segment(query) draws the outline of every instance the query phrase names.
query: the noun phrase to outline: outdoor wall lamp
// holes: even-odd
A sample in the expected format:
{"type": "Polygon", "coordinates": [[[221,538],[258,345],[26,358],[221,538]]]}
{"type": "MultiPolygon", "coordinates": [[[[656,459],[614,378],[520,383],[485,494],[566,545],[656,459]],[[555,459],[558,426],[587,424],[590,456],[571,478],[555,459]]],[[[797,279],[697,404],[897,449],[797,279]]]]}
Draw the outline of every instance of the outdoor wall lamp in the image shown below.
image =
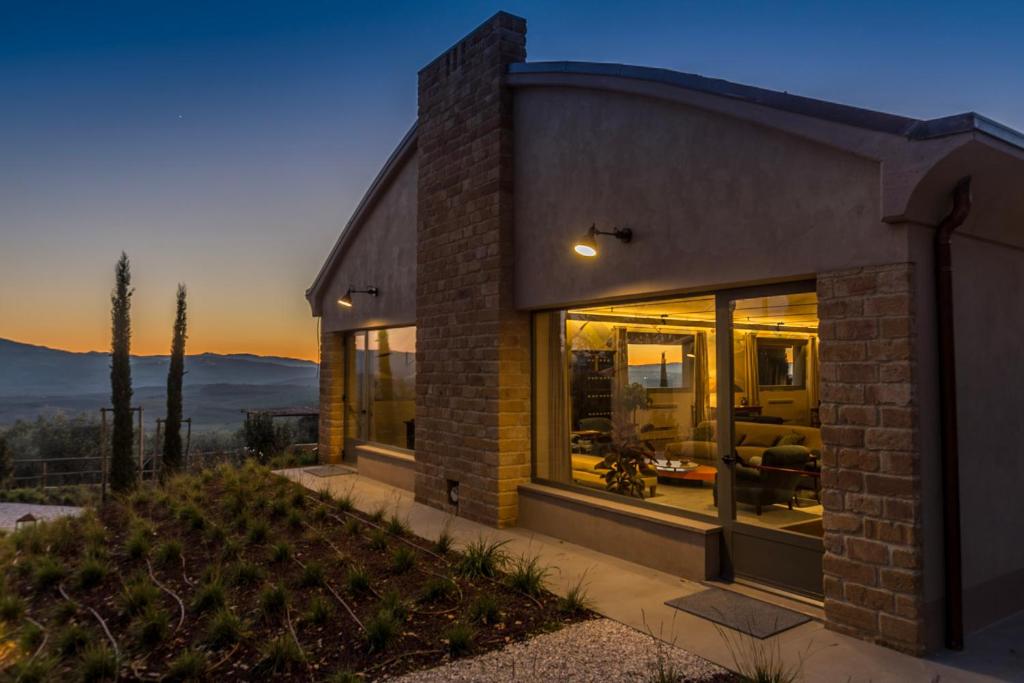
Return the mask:
{"type": "Polygon", "coordinates": [[[375,287],[368,287],[364,289],[355,289],[350,286],[347,290],[344,296],[337,300],[339,304],[347,308],[351,308],[353,304],[351,295],[359,293],[363,294],[367,294],[374,297],[378,295],[378,289],[375,287]]]}
{"type": "Polygon", "coordinates": [[[598,252],[596,240],[596,235],[605,235],[612,236],[625,243],[630,243],[632,236],[632,230],[629,228],[615,228],[611,231],[603,231],[596,229],[596,224],[592,224],[588,231],[574,243],[574,250],[576,253],[586,257],[593,257],[597,256],[598,252]]]}

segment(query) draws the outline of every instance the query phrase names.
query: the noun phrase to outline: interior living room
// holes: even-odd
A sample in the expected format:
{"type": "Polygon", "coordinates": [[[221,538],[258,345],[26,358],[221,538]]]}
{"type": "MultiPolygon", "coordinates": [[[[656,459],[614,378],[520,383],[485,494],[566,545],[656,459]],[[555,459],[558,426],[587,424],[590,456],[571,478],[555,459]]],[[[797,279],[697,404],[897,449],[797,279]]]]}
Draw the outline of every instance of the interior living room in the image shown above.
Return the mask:
{"type": "MultiPolygon", "coordinates": [[[[537,314],[535,322],[538,395],[550,397],[538,405],[537,478],[625,497],[695,515],[718,518],[717,371],[716,307],[714,295],[598,306],[537,314]]],[[[821,436],[818,415],[818,323],[816,294],[810,292],[736,300],[731,312],[733,391],[736,521],[818,537],[822,535],[820,491],[821,436]]]]}

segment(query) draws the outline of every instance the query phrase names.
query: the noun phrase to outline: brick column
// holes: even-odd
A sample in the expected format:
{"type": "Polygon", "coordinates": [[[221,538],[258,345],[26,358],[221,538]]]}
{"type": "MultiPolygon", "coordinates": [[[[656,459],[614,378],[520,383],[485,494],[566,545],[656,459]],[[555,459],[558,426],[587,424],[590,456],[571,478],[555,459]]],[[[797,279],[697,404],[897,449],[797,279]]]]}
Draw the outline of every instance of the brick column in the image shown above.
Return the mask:
{"type": "Polygon", "coordinates": [[[512,95],[502,83],[508,64],[525,60],[525,20],[500,12],[419,72],[418,165],[416,457],[417,463],[416,500],[438,507],[446,507],[447,480],[459,481],[459,515],[498,526],[514,523],[517,510],[516,487],[529,477],[530,374],[528,316],[514,309],[512,287],[512,95]]]}
{"type": "Polygon", "coordinates": [[[344,361],[343,334],[326,332],[321,333],[319,403],[320,408],[319,423],[319,459],[321,463],[335,463],[341,461],[344,437],[344,408],[343,404],[344,386],[344,361]]]}
{"type": "Polygon", "coordinates": [[[920,462],[913,331],[914,307],[912,284],[913,264],[898,264],[822,274],[818,278],[821,385],[822,459],[822,499],[824,507],[824,583],[826,624],[831,629],[914,654],[923,654],[924,648],[920,462]]]}

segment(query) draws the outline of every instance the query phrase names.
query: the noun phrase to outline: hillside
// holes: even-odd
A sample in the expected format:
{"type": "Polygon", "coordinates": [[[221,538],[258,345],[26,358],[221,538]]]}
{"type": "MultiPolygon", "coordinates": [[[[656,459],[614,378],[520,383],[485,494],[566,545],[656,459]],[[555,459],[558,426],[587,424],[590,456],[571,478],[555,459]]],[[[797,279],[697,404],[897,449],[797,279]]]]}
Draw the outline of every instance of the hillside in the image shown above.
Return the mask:
{"type": "MultiPolygon", "coordinates": [[[[296,359],[246,354],[199,354],[185,357],[184,415],[193,417],[194,428],[201,430],[214,428],[235,429],[242,423],[241,409],[249,408],[317,406],[317,364],[296,359]]],[[[69,414],[94,412],[109,402],[109,355],[101,352],[76,353],[0,339],[0,425],[61,411],[69,414]]],[[[168,356],[133,356],[131,364],[136,405],[142,405],[147,412],[147,424],[163,413],[168,356]]]]}

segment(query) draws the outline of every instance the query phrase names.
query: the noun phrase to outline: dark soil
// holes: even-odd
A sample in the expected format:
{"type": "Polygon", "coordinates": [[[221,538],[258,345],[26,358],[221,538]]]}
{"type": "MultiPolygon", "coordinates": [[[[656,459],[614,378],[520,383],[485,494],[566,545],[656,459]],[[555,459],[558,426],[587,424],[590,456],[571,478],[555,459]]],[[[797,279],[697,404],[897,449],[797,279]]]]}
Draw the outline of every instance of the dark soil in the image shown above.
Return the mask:
{"type": "Polygon", "coordinates": [[[473,631],[467,654],[477,654],[593,616],[585,611],[568,612],[556,596],[541,590],[535,597],[512,588],[503,572],[490,578],[461,576],[458,552],[435,553],[434,541],[418,538],[387,523],[391,510],[380,520],[251,465],[236,469],[225,466],[196,475],[181,475],[160,488],[149,486],[99,509],[97,515],[40,525],[3,540],[2,564],[4,601],[19,595],[25,607],[21,616],[8,622],[8,633],[25,639],[32,619],[43,627],[45,637],[21,643],[19,667],[30,661],[47,668],[54,679],[77,680],[83,671],[83,654],[59,650],[60,632],[73,622],[85,628],[92,644],[111,644],[93,610],[104,620],[120,650],[121,680],[164,680],[175,659],[190,647],[202,655],[201,680],[326,680],[338,672],[357,673],[369,681],[441,664],[452,657],[447,634],[453,624],[467,624],[473,631]],[[242,621],[242,637],[236,644],[209,645],[208,631],[215,609],[203,611],[195,602],[202,585],[221,579],[225,607],[242,621]],[[146,646],[139,631],[144,618],[129,615],[124,598],[126,586],[138,581],[161,587],[153,605],[168,618],[165,637],[146,646]],[[397,625],[393,639],[375,646],[366,631],[382,613],[397,625]],[[269,616],[261,607],[263,592],[278,585],[286,590],[286,608],[269,616]],[[88,557],[99,558],[109,571],[96,585],[83,584],[81,568],[88,557]],[[301,647],[301,658],[290,662],[270,657],[269,644],[274,640],[301,647]],[[367,590],[352,590],[347,579],[352,569],[363,569],[370,582],[367,590]],[[61,580],[45,586],[46,557],[54,558],[63,570],[61,580]],[[472,608],[480,598],[498,605],[490,624],[472,608]],[[308,613],[316,599],[330,606],[326,617],[317,624],[308,613]],[[161,543],[179,542],[182,556],[168,561],[160,552],[161,543]],[[449,581],[447,595],[424,599],[428,584],[449,581]],[[239,585],[236,574],[242,565],[256,568],[256,580],[239,585]],[[149,541],[143,556],[130,557],[131,537],[149,541]],[[407,551],[413,555],[412,567],[399,568],[394,556],[407,551]],[[274,546],[287,543],[290,557],[274,560],[274,546]],[[251,530],[266,524],[265,539],[251,530]],[[178,603],[171,592],[184,602],[184,620],[178,603]],[[318,584],[316,568],[323,570],[318,584]]]}

